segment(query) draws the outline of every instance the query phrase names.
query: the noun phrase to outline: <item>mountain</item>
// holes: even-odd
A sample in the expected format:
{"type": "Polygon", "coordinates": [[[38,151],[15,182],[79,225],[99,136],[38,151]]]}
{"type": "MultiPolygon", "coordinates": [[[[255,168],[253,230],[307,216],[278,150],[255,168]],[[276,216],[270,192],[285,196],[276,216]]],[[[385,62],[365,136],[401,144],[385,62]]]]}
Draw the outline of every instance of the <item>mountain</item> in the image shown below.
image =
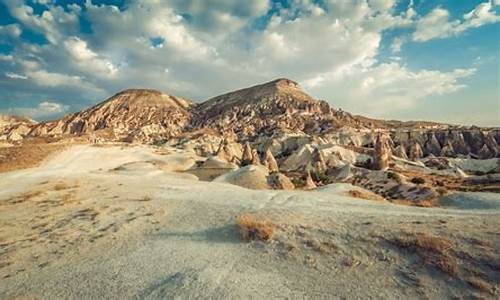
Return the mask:
{"type": "Polygon", "coordinates": [[[189,124],[191,117],[189,110],[194,104],[188,99],[165,94],[157,90],[141,89],[129,89],[118,93],[110,98],[99,104],[86,110],[69,115],[57,121],[41,124],[33,130],[32,135],[53,134],[74,134],[79,135],[107,129],[112,132],[113,137],[120,139],[131,136],[143,140],[149,140],[159,136],[166,138],[176,135],[183,131],[185,126],[189,124]]]}
{"type": "MultiPolygon", "coordinates": [[[[213,143],[225,139],[240,143],[247,141],[270,140],[290,136],[305,136],[309,139],[319,138],[325,143],[338,144],[361,148],[374,148],[377,132],[387,132],[392,149],[404,157],[407,155],[416,159],[425,156],[446,156],[469,155],[480,158],[500,157],[500,133],[499,129],[469,128],[432,122],[404,122],[392,120],[388,121],[353,115],[342,110],[333,108],[325,101],[315,99],[306,93],[299,84],[289,79],[282,78],[273,81],[220,95],[196,105],[188,99],[165,94],[155,90],[141,89],[131,89],[123,91],[89,109],[69,115],[55,121],[38,124],[13,125],[2,131],[0,135],[3,139],[20,141],[24,136],[58,135],[68,134],[75,135],[90,134],[90,138],[148,143],[168,140],[173,138],[194,140],[205,137],[213,143]]],[[[211,145],[208,149],[219,146],[211,145]]]]}
{"type": "Polygon", "coordinates": [[[355,127],[363,126],[360,122],[350,114],[339,110],[332,109],[327,102],[314,99],[309,95],[294,81],[282,78],[263,84],[243,89],[212,98],[193,108],[193,127],[198,128],[208,127],[217,129],[221,132],[234,131],[240,139],[265,135],[269,136],[279,132],[286,132],[316,134],[323,133],[347,125],[355,127]]]}

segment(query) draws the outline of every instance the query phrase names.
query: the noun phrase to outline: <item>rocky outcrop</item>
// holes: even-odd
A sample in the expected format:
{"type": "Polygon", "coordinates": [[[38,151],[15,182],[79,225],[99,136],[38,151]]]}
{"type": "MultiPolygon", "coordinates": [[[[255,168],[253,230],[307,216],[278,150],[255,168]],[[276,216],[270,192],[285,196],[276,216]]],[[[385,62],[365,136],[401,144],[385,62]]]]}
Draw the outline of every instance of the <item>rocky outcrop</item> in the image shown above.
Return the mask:
{"type": "Polygon", "coordinates": [[[16,143],[24,139],[31,131],[36,122],[28,118],[20,117],[19,116],[5,115],[0,114],[0,141],[4,141],[16,143]]]}
{"type": "Polygon", "coordinates": [[[419,143],[418,142],[414,142],[410,145],[409,154],[409,158],[414,161],[415,161],[423,157],[424,154],[422,149],[419,143]]]}
{"type": "Polygon", "coordinates": [[[391,156],[391,149],[389,143],[389,137],[384,134],[379,134],[375,142],[375,152],[373,161],[372,165],[373,169],[378,170],[387,170],[389,167],[389,160],[391,156]]]}
{"type": "Polygon", "coordinates": [[[406,159],[406,160],[409,159],[407,153],[406,154],[406,149],[404,145],[398,145],[393,152],[394,155],[401,158],[406,159]]]}
{"type": "Polygon", "coordinates": [[[317,186],[312,178],[310,171],[308,169],[307,174],[304,187],[302,187],[306,190],[313,189],[317,187],[317,186]]]}
{"type": "Polygon", "coordinates": [[[277,172],[279,172],[279,168],[275,158],[270,149],[267,149],[265,153],[265,156],[264,163],[267,167],[269,171],[271,174],[277,172]]]}
{"type": "Polygon", "coordinates": [[[194,119],[193,128],[213,128],[222,132],[228,129],[232,130],[242,139],[265,135],[270,136],[279,132],[291,132],[296,133],[319,134],[347,125],[358,127],[363,125],[362,121],[343,111],[332,109],[327,102],[317,100],[306,94],[296,82],[288,79],[279,79],[274,81],[222,95],[208,100],[193,109],[194,119]]]}
{"type": "Polygon", "coordinates": [[[315,148],[312,153],[312,164],[313,168],[319,171],[324,171],[328,168],[327,167],[324,156],[322,152],[322,151],[317,148],[315,148]]]}
{"type": "Polygon", "coordinates": [[[42,135],[47,134],[51,135],[70,134],[78,135],[103,130],[109,130],[112,138],[117,140],[126,138],[143,142],[150,142],[156,140],[169,138],[178,135],[183,132],[191,121],[190,107],[194,104],[188,99],[167,95],[155,90],[134,89],[124,91],[89,109],[65,117],[57,121],[39,124],[33,128],[31,135],[42,135]]]}
{"type": "Polygon", "coordinates": [[[281,173],[277,172],[273,173],[268,176],[268,182],[273,189],[293,190],[295,188],[294,185],[290,179],[285,175],[281,173]]]}

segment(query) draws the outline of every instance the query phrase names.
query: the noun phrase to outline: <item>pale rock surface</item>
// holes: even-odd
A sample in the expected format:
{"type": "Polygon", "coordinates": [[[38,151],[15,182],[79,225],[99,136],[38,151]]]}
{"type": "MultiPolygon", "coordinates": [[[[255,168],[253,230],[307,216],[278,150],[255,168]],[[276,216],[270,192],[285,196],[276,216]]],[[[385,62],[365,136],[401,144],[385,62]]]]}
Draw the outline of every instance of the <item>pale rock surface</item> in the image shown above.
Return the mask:
{"type": "Polygon", "coordinates": [[[227,183],[232,184],[251,189],[270,189],[271,187],[268,183],[267,178],[269,174],[267,168],[263,166],[251,165],[247,165],[236,170],[229,172],[218,177],[213,180],[213,182],[227,183]]]}

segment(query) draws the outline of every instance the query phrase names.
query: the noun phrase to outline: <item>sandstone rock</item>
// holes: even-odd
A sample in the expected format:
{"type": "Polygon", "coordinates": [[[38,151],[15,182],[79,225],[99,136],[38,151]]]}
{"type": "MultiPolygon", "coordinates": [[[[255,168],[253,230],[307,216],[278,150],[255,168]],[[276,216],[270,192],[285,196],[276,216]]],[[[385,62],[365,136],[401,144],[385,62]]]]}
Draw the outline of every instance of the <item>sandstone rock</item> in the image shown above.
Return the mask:
{"type": "Polygon", "coordinates": [[[321,150],[320,151],[317,147],[313,149],[312,156],[312,164],[315,169],[319,171],[325,171],[327,167],[326,164],[325,159],[321,150]]]}
{"type": "Polygon", "coordinates": [[[305,180],[304,190],[305,189],[307,190],[316,188],[317,186],[313,180],[311,174],[309,170],[307,172],[306,182],[305,180]]]}
{"type": "Polygon", "coordinates": [[[395,156],[408,160],[408,156],[405,149],[404,145],[401,144],[396,147],[393,153],[395,156]]]}
{"type": "Polygon", "coordinates": [[[277,172],[275,172],[268,176],[268,182],[272,188],[277,189],[289,190],[293,190],[295,188],[294,185],[290,179],[285,175],[281,173],[277,172]]]}
{"type": "Polygon", "coordinates": [[[271,174],[277,172],[279,172],[279,168],[277,163],[270,149],[267,149],[265,153],[265,164],[271,174]]]}
{"type": "Polygon", "coordinates": [[[456,157],[456,154],[454,149],[450,141],[448,141],[448,143],[443,147],[441,151],[440,156],[449,157],[456,157]]]}
{"type": "Polygon", "coordinates": [[[213,180],[215,182],[223,182],[232,184],[251,189],[270,189],[271,187],[268,182],[267,178],[269,174],[266,167],[262,166],[253,165],[249,165],[233,171],[229,172],[218,177],[213,180]]]}
{"type": "Polygon", "coordinates": [[[252,149],[252,164],[257,165],[261,165],[261,163],[259,155],[256,149],[252,149]]]}
{"type": "Polygon", "coordinates": [[[378,170],[387,170],[389,167],[389,160],[391,156],[391,152],[390,147],[387,136],[383,134],[379,134],[377,137],[375,144],[375,153],[373,163],[373,169],[378,170]]]}
{"type": "Polygon", "coordinates": [[[429,155],[430,154],[436,155],[440,155],[441,151],[441,146],[438,140],[433,132],[429,132],[427,136],[427,141],[425,142],[424,149],[423,149],[425,154],[429,155]]]}
{"type": "Polygon", "coordinates": [[[492,152],[486,144],[484,144],[482,148],[479,150],[477,154],[478,158],[483,159],[487,159],[493,157],[493,153],[492,152]]]}
{"type": "Polygon", "coordinates": [[[418,142],[414,142],[410,145],[409,154],[409,158],[414,161],[415,161],[423,157],[423,151],[419,143],[418,142]]]}
{"type": "Polygon", "coordinates": [[[248,141],[244,144],[242,159],[241,160],[241,165],[244,166],[252,164],[253,159],[253,155],[252,150],[248,141]]]}

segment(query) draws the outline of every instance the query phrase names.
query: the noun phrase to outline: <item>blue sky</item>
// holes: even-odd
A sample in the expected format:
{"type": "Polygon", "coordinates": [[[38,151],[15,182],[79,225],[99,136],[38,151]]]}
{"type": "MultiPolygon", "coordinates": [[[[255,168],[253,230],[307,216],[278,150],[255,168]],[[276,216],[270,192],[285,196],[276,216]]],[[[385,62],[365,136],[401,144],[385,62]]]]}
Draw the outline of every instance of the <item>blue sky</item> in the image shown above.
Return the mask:
{"type": "Polygon", "coordinates": [[[499,64],[500,16],[500,0],[274,0],[237,1],[233,0],[142,0],[136,1],[56,0],[0,0],[0,113],[21,114],[40,120],[52,119],[97,103],[122,89],[138,87],[159,89],[166,93],[187,97],[199,102],[221,93],[281,77],[295,79],[312,95],[346,111],[378,118],[410,120],[431,120],[470,125],[500,126],[499,64]]]}

